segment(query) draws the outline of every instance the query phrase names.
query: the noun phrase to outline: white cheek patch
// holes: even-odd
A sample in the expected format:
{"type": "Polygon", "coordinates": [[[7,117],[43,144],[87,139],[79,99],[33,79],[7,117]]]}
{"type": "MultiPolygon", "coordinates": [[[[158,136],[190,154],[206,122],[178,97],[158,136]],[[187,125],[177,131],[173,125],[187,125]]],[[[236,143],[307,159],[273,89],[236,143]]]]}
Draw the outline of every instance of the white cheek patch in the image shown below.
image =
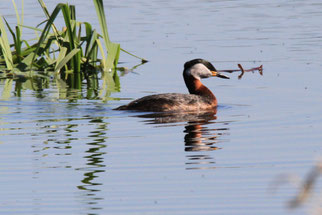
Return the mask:
{"type": "Polygon", "coordinates": [[[199,80],[201,79],[199,78],[207,78],[211,76],[212,76],[212,74],[210,70],[204,65],[200,63],[193,65],[191,68],[186,71],[188,75],[190,75],[199,80]]]}

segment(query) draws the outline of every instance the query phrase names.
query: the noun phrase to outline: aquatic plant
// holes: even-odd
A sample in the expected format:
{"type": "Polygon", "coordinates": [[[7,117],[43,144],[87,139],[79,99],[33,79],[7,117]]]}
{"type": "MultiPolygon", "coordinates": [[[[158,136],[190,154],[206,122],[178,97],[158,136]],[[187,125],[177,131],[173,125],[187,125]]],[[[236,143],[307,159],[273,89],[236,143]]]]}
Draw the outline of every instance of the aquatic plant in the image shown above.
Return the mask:
{"type": "Polygon", "coordinates": [[[271,185],[270,190],[275,192],[280,185],[288,183],[293,185],[297,188],[297,193],[288,203],[288,207],[291,209],[299,208],[305,204],[311,203],[309,209],[312,214],[322,214],[322,211],[320,203],[322,197],[321,193],[314,193],[315,189],[318,184],[318,180],[322,174],[322,161],[320,160],[311,169],[302,180],[298,175],[292,174],[283,174],[276,178],[271,185]]]}
{"type": "Polygon", "coordinates": [[[120,48],[120,44],[111,42],[108,32],[103,4],[103,0],[93,0],[99,21],[102,34],[93,29],[91,24],[87,22],[81,22],[76,20],[76,11],[75,6],[61,3],[58,4],[50,15],[43,0],[38,0],[41,7],[47,19],[34,28],[23,24],[23,8],[20,16],[15,3],[13,0],[17,18],[17,25],[14,29],[10,26],[4,17],[0,16],[0,69],[3,73],[2,77],[7,78],[14,78],[18,76],[31,77],[33,71],[38,71],[39,74],[54,72],[57,77],[63,79],[69,87],[73,88],[80,89],[83,80],[89,80],[97,71],[101,71],[104,78],[108,81],[110,85],[114,85],[118,79],[116,71],[120,53],[122,51],[140,59],[143,63],[147,61],[120,48]],[[36,43],[30,44],[25,40],[22,39],[22,28],[29,28],[40,34],[36,43]],[[65,26],[60,31],[55,25],[55,21],[60,13],[63,15],[65,26]],[[9,43],[7,28],[13,39],[13,44],[9,43]],[[42,29],[38,26],[45,25],[42,29]]]}
{"type": "Polygon", "coordinates": [[[258,71],[260,75],[263,75],[263,65],[262,65],[258,67],[254,67],[250,69],[246,69],[246,70],[243,68],[241,64],[238,64],[239,69],[222,70],[216,70],[219,72],[225,72],[230,73],[237,72],[241,72],[239,76],[238,75],[238,79],[240,79],[244,76],[245,72],[253,72],[258,71]]]}

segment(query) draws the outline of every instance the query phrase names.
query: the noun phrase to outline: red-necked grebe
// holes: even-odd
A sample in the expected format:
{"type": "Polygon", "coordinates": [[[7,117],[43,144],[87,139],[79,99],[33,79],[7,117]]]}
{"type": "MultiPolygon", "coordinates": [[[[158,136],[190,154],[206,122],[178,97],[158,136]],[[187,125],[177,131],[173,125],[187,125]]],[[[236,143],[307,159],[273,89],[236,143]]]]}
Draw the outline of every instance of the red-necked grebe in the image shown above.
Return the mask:
{"type": "Polygon", "coordinates": [[[217,72],[214,66],[209,62],[205,60],[201,59],[195,59],[185,63],[184,66],[183,77],[190,94],[169,93],[152,95],[146,96],[139,99],[133,101],[126,105],[120,106],[114,110],[132,110],[152,112],[181,112],[212,111],[216,109],[217,105],[217,100],[214,94],[205,86],[201,83],[200,79],[212,77],[214,76],[222,78],[229,79],[229,77],[223,75],[217,72]]]}

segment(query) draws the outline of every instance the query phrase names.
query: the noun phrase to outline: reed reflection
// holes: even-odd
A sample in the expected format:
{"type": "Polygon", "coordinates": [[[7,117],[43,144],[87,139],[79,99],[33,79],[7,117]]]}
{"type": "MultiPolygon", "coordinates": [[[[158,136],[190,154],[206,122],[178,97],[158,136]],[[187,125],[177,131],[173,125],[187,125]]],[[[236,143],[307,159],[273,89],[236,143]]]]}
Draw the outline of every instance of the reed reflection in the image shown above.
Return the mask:
{"type": "Polygon", "coordinates": [[[83,200],[89,208],[87,209],[91,211],[91,214],[97,214],[93,211],[98,211],[102,209],[100,206],[94,206],[99,204],[100,200],[101,201],[105,199],[98,194],[102,191],[99,187],[104,184],[95,181],[95,179],[99,178],[99,174],[104,173],[106,165],[104,163],[104,154],[107,153],[103,150],[106,148],[105,139],[107,138],[106,134],[108,122],[107,124],[102,117],[96,117],[89,121],[89,123],[94,123],[98,126],[92,131],[90,131],[90,135],[88,137],[94,141],[87,143],[89,149],[85,152],[87,155],[83,157],[87,160],[86,164],[86,168],[81,168],[76,170],[85,170],[84,177],[81,181],[81,185],[77,186],[79,190],[81,190],[85,192],[83,196],[83,200]]]}
{"type": "MultiPolygon", "coordinates": [[[[148,118],[150,119],[144,121],[149,124],[164,124],[171,123],[186,122],[183,132],[185,133],[184,140],[184,149],[186,153],[186,169],[207,169],[216,168],[215,156],[214,151],[221,149],[218,145],[225,141],[221,137],[224,135],[229,135],[228,122],[217,122],[216,111],[213,112],[203,113],[168,113],[148,114],[139,116],[137,117],[148,118]]],[[[178,124],[178,126],[182,126],[182,124],[178,124]]]]}
{"type": "Polygon", "coordinates": [[[39,172],[43,169],[53,168],[58,169],[69,169],[75,171],[79,171],[83,173],[80,181],[74,183],[79,192],[79,200],[84,207],[83,211],[87,211],[91,214],[99,214],[102,209],[101,202],[104,201],[104,196],[101,190],[102,183],[99,180],[100,175],[106,171],[106,166],[104,163],[104,157],[106,153],[105,148],[107,147],[106,143],[108,124],[105,117],[80,116],[82,117],[77,118],[45,119],[40,119],[36,121],[39,128],[35,134],[33,135],[35,140],[36,140],[46,137],[46,139],[42,144],[36,143],[32,145],[33,151],[35,155],[34,163],[37,168],[33,171],[33,177],[35,180],[39,180],[39,172]],[[78,165],[74,165],[75,161],[81,163],[81,167],[78,165]],[[79,153],[83,154],[83,157],[79,157],[80,160],[77,159],[79,153]],[[84,145],[87,148],[84,150],[84,145]]]}

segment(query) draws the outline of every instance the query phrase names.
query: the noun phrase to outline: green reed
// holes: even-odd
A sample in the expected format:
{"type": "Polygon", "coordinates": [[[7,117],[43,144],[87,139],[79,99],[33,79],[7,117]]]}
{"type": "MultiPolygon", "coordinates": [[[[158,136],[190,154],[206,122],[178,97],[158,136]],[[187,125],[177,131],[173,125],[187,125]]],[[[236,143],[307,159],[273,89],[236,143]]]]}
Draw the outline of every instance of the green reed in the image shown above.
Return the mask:
{"type": "Polygon", "coordinates": [[[147,61],[120,48],[120,44],[111,42],[108,32],[104,8],[102,0],[93,0],[100,25],[102,35],[95,30],[90,23],[77,21],[76,16],[76,10],[75,6],[61,3],[60,2],[50,14],[43,0],[38,1],[47,19],[34,28],[23,24],[23,8],[20,16],[15,3],[13,0],[17,18],[17,25],[13,28],[10,26],[4,17],[0,16],[0,70],[3,73],[2,78],[10,78],[20,76],[30,77],[35,75],[34,71],[47,72],[54,72],[56,77],[61,79],[66,82],[67,86],[76,89],[81,89],[82,82],[86,80],[89,85],[93,85],[93,81],[88,77],[94,77],[97,71],[101,71],[104,84],[109,85],[107,88],[117,85],[118,76],[116,70],[121,51],[140,59],[143,63],[147,61]],[[30,44],[22,38],[22,28],[28,28],[34,30],[37,36],[37,42],[30,44]],[[63,17],[65,26],[59,31],[55,25],[55,20],[61,13],[63,17]],[[12,44],[9,43],[8,34],[9,30],[13,40],[12,44]],[[42,28],[39,28],[43,25],[46,25],[42,28]]]}

